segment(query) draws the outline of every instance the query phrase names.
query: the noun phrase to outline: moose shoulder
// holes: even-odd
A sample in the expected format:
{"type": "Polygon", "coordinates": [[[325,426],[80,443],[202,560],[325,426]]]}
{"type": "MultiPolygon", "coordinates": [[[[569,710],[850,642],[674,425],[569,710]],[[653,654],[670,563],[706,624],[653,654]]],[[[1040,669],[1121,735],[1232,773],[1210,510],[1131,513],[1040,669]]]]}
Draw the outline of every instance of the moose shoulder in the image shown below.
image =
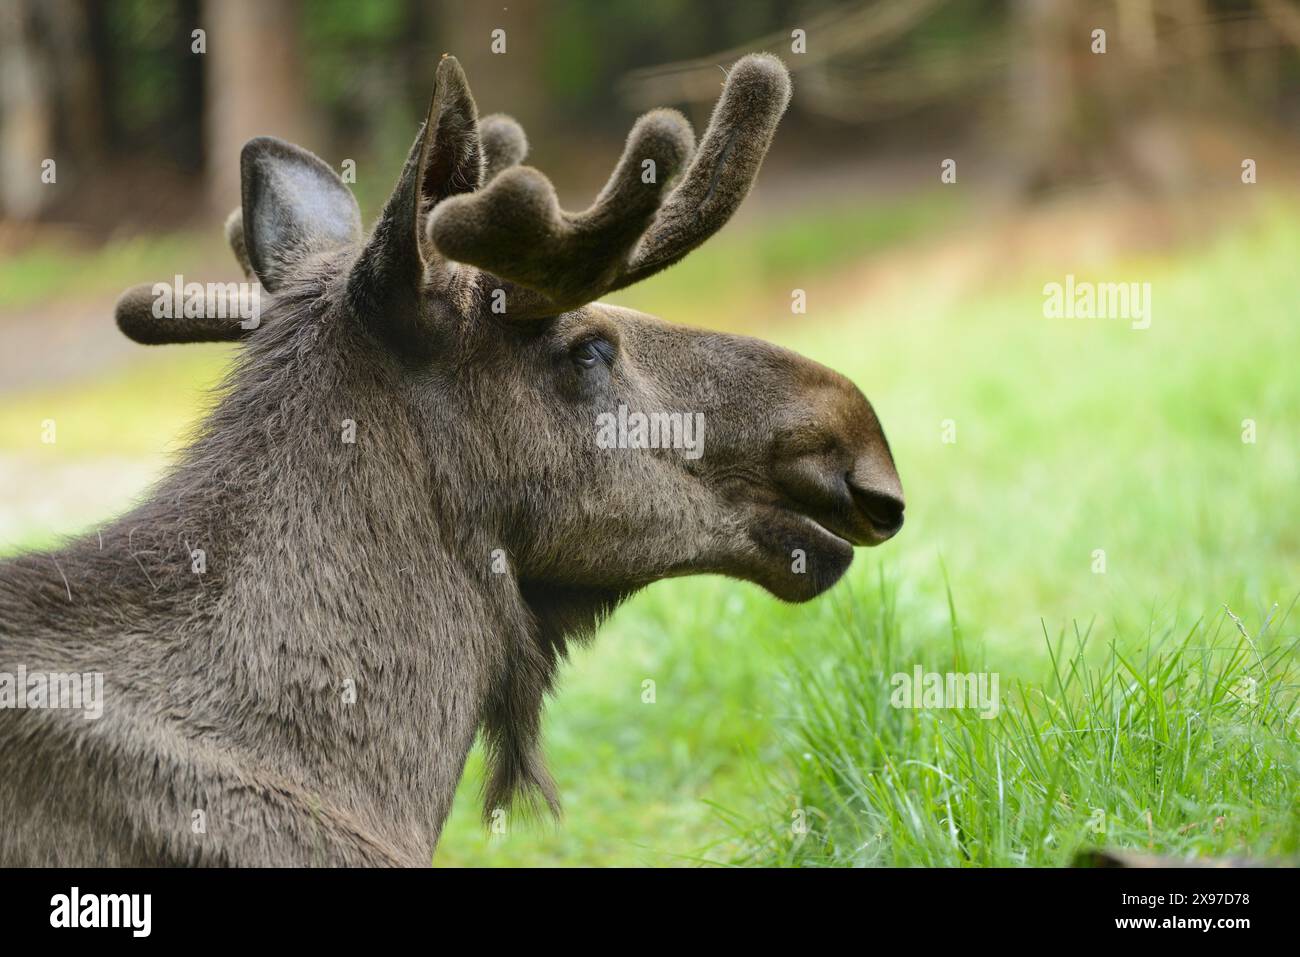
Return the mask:
{"type": "Polygon", "coordinates": [[[146,344],[235,339],[242,345],[219,402],[175,467],[133,512],[56,552],[26,554],[0,563],[0,674],[102,675],[102,716],[48,706],[0,708],[0,864],[428,864],[474,738],[481,732],[490,753],[487,812],[518,798],[558,805],[538,750],[541,709],[567,642],[584,637],[628,594],[662,577],[715,572],[755,582],[785,600],[806,600],[831,587],[851,563],[854,546],[882,543],[902,526],[903,498],[887,442],[867,399],[840,374],[758,340],[682,328],[595,300],[675,263],[724,224],[749,190],[789,98],[789,77],[777,58],[752,55],[735,64],[700,145],[679,113],[657,109],[638,120],[612,176],[588,211],[563,212],[546,177],[523,165],[524,133],[504,115],[480,120],[457,61],[442,59],[428,116],[376,226],[366,238],[353,195],[317,156],[276,139],[256,138],[242,149],[242,203],[226,227],[235,254],[267,304],[255,329],[223,314],[156,316],[147,285],[123,295],[116,316],[124,333],[146,344]],[[657,429],[655,442],[630,438],[641,427],[657,429]]]}

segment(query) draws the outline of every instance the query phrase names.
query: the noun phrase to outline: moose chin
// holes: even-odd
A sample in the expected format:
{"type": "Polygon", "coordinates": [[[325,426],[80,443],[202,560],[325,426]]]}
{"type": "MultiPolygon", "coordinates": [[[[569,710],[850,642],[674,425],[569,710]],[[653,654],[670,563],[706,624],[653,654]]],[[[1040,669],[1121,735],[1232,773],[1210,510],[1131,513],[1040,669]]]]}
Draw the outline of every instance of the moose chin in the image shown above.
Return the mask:
{"type": "Polygon", "coordinates": [[[273,138],[254,138],[241,150],[241,204],[227,222],[227,237],[248,281],[261,289],[259,322],[240,322],[236,311],[156,310],[152,283],[125,292],[116,309],[120,330],[141,344],[236,341],[238,351],[217,403],[175,465],[135,510],[55,551],[21,555],[0,563],[0,673],[103,673],[102,715],[94,722],[61,708],[0,709],[0,864],[203,865],[428,865],[473,742],[481,735],[489,756],[485,814],[519,800],[559,807],[538,743],[542,708],[563,655],[637,588],[667,577],[714,572],[752,581],[785,600],[806,601],[831,587],[850,565],[855,547],[882,544],[902,527],[903,493],[882,428],[866,398],[841,374],[755,338],[689,329],[596,300],[673,265],[725,224],[749,191],[790,97],[789,76],[778,58],[757,54],[735,63],[700,144],[680,113],[655,109],[636,122],[611,178],[587,211],[563,212],[548,179],[525,164],[525,133],[502,114],[480,118],[459,64],[441,60],[429,113],[375,227],[365,235],[355,198],[330,167],[308,151],[273,138]],[[665,443],[597,443],[597,422],[622,409],[702,423],[695,455],[665,443]]]}

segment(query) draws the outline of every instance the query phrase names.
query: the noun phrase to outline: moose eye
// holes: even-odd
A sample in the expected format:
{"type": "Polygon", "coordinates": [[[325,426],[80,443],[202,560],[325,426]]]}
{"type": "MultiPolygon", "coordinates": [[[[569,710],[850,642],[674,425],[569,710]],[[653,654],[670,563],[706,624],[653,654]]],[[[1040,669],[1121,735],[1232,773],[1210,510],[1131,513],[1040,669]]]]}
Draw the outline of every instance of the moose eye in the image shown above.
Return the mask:
{"type": "Polygon", "coordinates": [[[596,338],[584,340],[573,347],[570,354],[575,364],[584,369],[590,369],[602,362],[609,364],[612,360],[614,352],[613,346],[607,340],[596,338]]]}

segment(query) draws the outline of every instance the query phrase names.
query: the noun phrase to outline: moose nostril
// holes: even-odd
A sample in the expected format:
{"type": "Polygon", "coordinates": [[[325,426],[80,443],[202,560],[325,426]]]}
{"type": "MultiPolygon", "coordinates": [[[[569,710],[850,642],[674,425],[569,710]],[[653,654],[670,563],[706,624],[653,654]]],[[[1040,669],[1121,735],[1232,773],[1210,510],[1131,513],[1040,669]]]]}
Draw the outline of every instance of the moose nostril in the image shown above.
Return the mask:
{"type": "Polygon", "coordinates": [[[888,493],[863,489],[850,485],[851,490],[855,503],[877,530],[889,534],[896,533],[903,523],[904,502],[896,496],[888,493]]]}

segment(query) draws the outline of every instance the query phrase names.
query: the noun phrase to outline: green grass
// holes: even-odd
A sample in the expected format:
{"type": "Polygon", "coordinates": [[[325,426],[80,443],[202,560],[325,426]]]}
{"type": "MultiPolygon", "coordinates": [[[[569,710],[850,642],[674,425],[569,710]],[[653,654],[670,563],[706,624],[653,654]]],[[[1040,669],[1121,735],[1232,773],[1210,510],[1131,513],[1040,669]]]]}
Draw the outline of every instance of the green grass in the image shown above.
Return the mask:
{"type": "Polygon", "coordinates": [[[1296,729],[1295,639],[1279,639],[1286,612],[1276,610],[1253,636],[1225,610],[1208,623],[1154,625],[1145,636],[1100,638],[1092,624],[1042,639],[1051,661],[1041,675],[1000,686],[1000,712],[896,707],[891,676],[923,669],[964,674],[997,670],[987,654],[969,649],[954,616],[946,633],[905,629],[888,586],[854,604],[875,608],[874,616],[846,613],[813,659],[793,653],[787,696],[798,704],[788,723],[789,769],[772,777],[770,791],[795,796],[756,820],[742,812],[729,816],[743,847],[732,860],[753,865],[1052,866],[1069,863],[1081,847],[1122,845],[1179,857],[1253,855],[1267,859],[1300,854],[1300,818],[1295,809],[1300,753],[1296,729]]]}
{"type": "Polygon", "coordinates": [[[1287,208],[1209,242],[1145,261],[1102,264],[1095,275],[1049,255],[1010,284],[957,300],[939,284],[912,286],[896,303],[874,303],[870,320],[849,305],[836,315],[791,318],[780,340],[851,375],[872,398],[891,439],[909,501],[907,526],[895,542],[859,557],[847,583],[821,601],[791,609],[741,583],[694,579],[658,584],[623,609],[569,668],[546,722],[548,753],[568,806],[565,826],[521,823],[504,835],[485,834],[477,822],[478,764],[472,766],[437,858],[441,863],[1061,863],[1081,847],[1103,842],[1166,853],[1295,854],[1300,820],[1300,743],[1294,713],[1294,619],[1281,615],[1300,592],[1300,390],[1294,280],[1300,233],[1294,209],[1287,208]],[[953,651],[949,586],[960,611],[964,652],[980,669],[999,672],[1005,708],[995,722],[952,711],[881,713],[891,669],[950,671],[953,651]],[[1045,320],[1042,285],[1069,272],[1100,281],[1151,281],[1155,319],[1146,331],[1117,320],[1045,320]],[[1234,629],[1224,634],[1225,605],[1244,618],[1261,656],[1241,656],[1234,629]],[[800,847],[792,846],[791,814],[804,807],[810,830],[800,847]],[[1234,698],[1235,677],[1257,681],[1257,706],[1234,698]],[[1081,827],[1098,808],[1107,816],[1104,836],[1081,827]],[[639,703],[644,678],[657,681],[656,704],[639,703]],[[1244,418],[1257,421],[1257,442],[1242,443],[1244,418]],[[956,423],[956,443],[942,441],[945,419],[956,423]]]}
{"type": "MultiPolygon", "coordinates": [[[[1300,389],[1294,275],[1300,256],[1300,214],[1283,202],[1272,213],[1166,255],[1082,265],[1049,251],[992,287],[906,282],[901,293],[861,304],[830,294],[861,257],[904,238],[921,239],[948,211],[903,211],[846,239],[854,215],[815,212],[759,233],[729,232],[635,294],[635,305],[705,326],[728,304],[775,297],[760,315],[765,334],[851,375],[872,400],[888,431],[908,497],[908,524],[895,542],[859,556],[845,583],[818,602],[786,607],[751,586],[708,577],[659,583],[632,600],[566,668],[545,725],[546,749],[567,810],[563,824],[512,819],[505,834],[486,833],[477,819],[482,757],[474,752],[435,864],[1058,864],[1097,842],[1174,854],[1300,854],[1300,741],[1296,721],[1295,599],[1300,592],[1300,389]],[[1154,323],[1140,332],[1121,320],[1050,320],[1042,317],[1042,285],[1072,271],[1081,279],[1152,282],[1154,323]],[[1003,709],[990,721],[966,711],[892,709],[888,676],[919,664],[927,670],[997,672],[1003,709]],[[790,316],[788,289],[807,288],[811,314],[790,316]],[[1255,420],[1257,442],[1242,442],[1242,419],[1255,420]],[[956,423],[956,442],[943,442],[943,422],[956,423]],[[809,824],[802,837],[790,829],[797,813],[809,824]]],[[[70,389],[7,398],[0,410],[0,458],[41,456],[40,469],[120,455],[157,456],[194,416],[225,353],[176,350],[173,361],[70,389]],[[36,446],[43,417],[60,420],[59,445],[36,446]]],[[[85,524],[71,503],[47,528],[85,524]]]]}
{"type": "Polygon", "coordinates": [[[178,233],[159,236],[141,236],[88,250],[69,240],[44,241],[0,260],[0,310],[16,310],[36,307],[47,301],[70,293],[89,298],[100,297],[110,302],[127,287],[142,282],[167,281],[177,273],[215,279],[230,275],[235,267],[218,236],[178,233]],[[193,270],[193,264],[204,261],[220,263],[221,271],[214,274],[193,270]]]}
{"type": "Polygon", "coordinates": [[[6,490],[0,509],[0,555],[24,548],[53,547],[66,536],[95,525],[127,509],[179,450],[219,381],[233,351],[230,346],[208,345],[145,353],[137,365],[69,386],[38,388],[0,401],[0,483],[6,490]],[[44,424],[51,419],[56,425],[56,443],[42,443],[44,424]]]}

